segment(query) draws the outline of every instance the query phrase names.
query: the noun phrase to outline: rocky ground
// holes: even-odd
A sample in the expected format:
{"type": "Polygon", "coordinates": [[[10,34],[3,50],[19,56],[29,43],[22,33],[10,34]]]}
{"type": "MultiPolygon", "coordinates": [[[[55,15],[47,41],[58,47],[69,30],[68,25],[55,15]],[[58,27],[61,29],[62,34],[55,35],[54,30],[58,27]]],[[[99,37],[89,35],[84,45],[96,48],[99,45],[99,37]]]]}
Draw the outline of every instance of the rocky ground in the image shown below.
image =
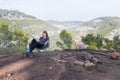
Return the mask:
{"type": "Polygon", "coordinates": [[[120,80],[120,62],[119,58],[118,60],[111,59],[111,57],[109,53],[107,54],[102,52],[100,53],[88,53],[91,54],[93,58],[94,57],[100,60],[100,63],[97,63],[93,61],[89,61],[89,59],[87,60],[88,61],[80,59],[84,56],[81,56],[81,54],[86,53],[88,52],[83,51],[85,52],[77,51],[79,52],[71,51],[58,51],[56,52],[60,54],[58,54],[49,56],[45,55],[35,55],[35,57],[33,58],[25,58],[27,57],[21,58],[21,56],[20,55],[16,55],[2,58],[0,58],[0,80],[120,80]],[[86,64],[91,63],[95,65],[88,65],[86,64]]]}

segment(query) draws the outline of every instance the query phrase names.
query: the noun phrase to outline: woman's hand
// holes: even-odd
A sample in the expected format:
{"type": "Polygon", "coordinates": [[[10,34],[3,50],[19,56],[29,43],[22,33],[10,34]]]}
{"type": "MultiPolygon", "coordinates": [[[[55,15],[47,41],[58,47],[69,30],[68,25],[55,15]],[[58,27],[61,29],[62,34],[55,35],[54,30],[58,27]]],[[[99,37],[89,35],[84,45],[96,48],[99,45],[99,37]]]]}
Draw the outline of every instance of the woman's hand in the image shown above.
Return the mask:
{"type": "Polygon", "coordinates": [[[45,45],[49,44],[47,43],[49,42],[45,42],[45,45]]]}

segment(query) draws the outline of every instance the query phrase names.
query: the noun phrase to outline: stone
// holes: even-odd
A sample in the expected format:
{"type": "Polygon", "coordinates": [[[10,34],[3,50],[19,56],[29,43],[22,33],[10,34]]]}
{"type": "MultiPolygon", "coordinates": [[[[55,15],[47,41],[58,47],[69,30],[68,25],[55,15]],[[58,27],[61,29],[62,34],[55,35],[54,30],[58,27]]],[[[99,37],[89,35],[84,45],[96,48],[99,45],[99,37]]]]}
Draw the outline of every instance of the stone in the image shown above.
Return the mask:
{"type": "Polygon", "coordinates": [[[8,77],[12,76],[14,74],[12,73],[8,73],[7,76],[8,77]]]}
{"type": "Polygon", "coordinates": [[[90,61],[88,60],[86,60],[85,63],[90,63],[90,61]]]}
{"type": "Polygon", "coordinates": [[[92,59],[94,63],[102,63],[98,58],[94,57],[92,58],[94,59],[92,59]]]}
{"type": "Polygon", "coordinates": [[[39,63],[41,60],[38,60],[39,63]]]}
{"type": "Polygon", "coordinates": [[[112,59],[118,59],[120,56],[120,54],[117,52],[113,52],[111,56],[112,59]]]}
{"type": "Polygon", "coordinates": [[[96,65],[95,64],[91,62],[88,62],[83,65],[86,67],[95,67],[96,65]]]}
{"type": "Polygon", "coordinates": [[[77,59],[74,57],[68,57],[64,59],[62,59],[68,61],[69,62],[73,62],[77,59]]]}
{"type": "Polygon", "coordinates": [[[74,65],[83,66],[84,64],[84,62],[76,60],[74,63],[74,65]]]}
{"type": "Polygon", "coordinates": [[[60,59],[64,59],[71,56],[70,54],[62,54],[60,58],[60,59]]]}
{"type": "Polygon", "coordinates": [[[93,58],[93,54],[92,56],[91,54],[86,52],[82,52],[81,55],[82,60],[91,60],[93,58]]]}
{"type": "Polygon", "coordinates": [[[49,70],[52,70],[54,68],[51,66],[50,65],[49,70]]]}
{"type": "Polygon", "coordinates": [[[81,59],[84,61],[88,61],[92,62],[96,64],[97,63],[102,63],[100,59],[98,58],[100,57],[96,57],[89,53],[85,52],[84,51],[81,55],[81,59]]]}
{"type": "Polygon", "coordinates": [[[57,62],[62,63],[66,63],[68,61],[64,60],[56,60],[57,62]]]}
{"type": "Polygon", "coordinates": [[[107,64],[111,64],[111,62],[110,61],[106,61],[107,64]]]}

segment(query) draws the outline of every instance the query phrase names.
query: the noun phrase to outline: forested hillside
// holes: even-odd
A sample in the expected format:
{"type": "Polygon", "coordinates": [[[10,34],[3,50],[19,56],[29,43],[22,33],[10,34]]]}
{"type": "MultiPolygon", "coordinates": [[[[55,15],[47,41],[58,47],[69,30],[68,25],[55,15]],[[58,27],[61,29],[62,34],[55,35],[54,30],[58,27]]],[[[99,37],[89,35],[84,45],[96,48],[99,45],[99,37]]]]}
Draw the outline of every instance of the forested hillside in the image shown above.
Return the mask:
{"type": "Polygon", "coordinates": [[[6,10],[0,9],[0,18],[1,16],[0,21],[0,25],[5,24],[7,24],[9,26],[9,30],[12,31],[19,30],[23,32],[29,39],[35,37],[33,38],[37,38],[38,39],[42,34],[42,32],[46,30],[47,31],[48,31],[51,42],[51,47],[50,45],[51,49],[52,49],[56,47],[55,42],[56,44],[56,40],[59,40],[58,32],[59,34],[60,30],[60,29],[53,25],[45,21],[37,19],[34,17],[23,13],[18,11],[12,10],[6,10]]]}
{"type": "Polygon", "coordinates": [[[103,35],[105,35],[111,32],[112,30],[120,27],[120,18],[118,17],[100,17],[102,18],[97,18],[90,21],[84,23],[83,26],[86,26],[95,28],[97,33],[103,35]]]}
{"type": "MultiPolygon", "coordinates": [[[[107,36],[109,39],[111,33],[112,35],[112,37],[118,35],[120,35],[120,33],[118,33],[120,31],[118,31],[120,27],[120,18],[118,17],[99,17],[101,18],[97,18],[86,22],[84,22],[80,25],[72,28],[67,29],[70,31],[75,35],[79,34],[80,32],[81,34],[80,30],[81,32],[83,28],[87,30],[88,28],[89,32],[87,33],[99,34],[103,36],[107,36]],[[117,32],[117,35],[116,33],[117,32]]],[[[85,32],[81,33],[84,34],[84,33],[85,32]]]]}
{"type": "Polygon", "coordinates": [[[118,30],[119,30],[120,26],[120,18],[116,17],[102,17],[91,20],[86,22],[78,21],[51,21],[53,20],[49,21],[45,21],[38,19],[37,19],[34,17],[30,15],[28,15],[24,13],[14,10],[6,10],[0,9],[0,25],[2,25],[2,23],[6,23],[9,27],[9,30],[12,31],[18,30],[22,31],[25,35],[27,35],[28,38],[34,38],[32,37],[39,38],[41,35],[42,31],[46,30],[47,31],[48,31],[51,41],[50,40],[51,44],[51,49],[55,49],[57,48],[56,45],[56,41],[57,41],[61,40],[59,38],[59,34],[62,29],[64,29],[68,30],[72,34],[75,39],[76,36],[79,37],[88,33],[99,34],[108,38],[112,38],[110,36],[112,33],[112,37],[116,35],[117,32],[117,35],[120,35],[118,30]]]}

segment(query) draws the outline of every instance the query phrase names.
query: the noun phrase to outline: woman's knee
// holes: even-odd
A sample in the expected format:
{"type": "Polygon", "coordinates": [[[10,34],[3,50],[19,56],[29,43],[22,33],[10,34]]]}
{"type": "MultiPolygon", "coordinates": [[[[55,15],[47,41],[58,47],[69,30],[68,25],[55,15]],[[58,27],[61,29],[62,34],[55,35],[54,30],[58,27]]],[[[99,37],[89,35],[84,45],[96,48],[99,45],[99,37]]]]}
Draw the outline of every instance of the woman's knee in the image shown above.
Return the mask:
{"type": "Polygon", "coordinates": [[[32,41],[36,41],[36,39],[32,39],[32,41]]]}

